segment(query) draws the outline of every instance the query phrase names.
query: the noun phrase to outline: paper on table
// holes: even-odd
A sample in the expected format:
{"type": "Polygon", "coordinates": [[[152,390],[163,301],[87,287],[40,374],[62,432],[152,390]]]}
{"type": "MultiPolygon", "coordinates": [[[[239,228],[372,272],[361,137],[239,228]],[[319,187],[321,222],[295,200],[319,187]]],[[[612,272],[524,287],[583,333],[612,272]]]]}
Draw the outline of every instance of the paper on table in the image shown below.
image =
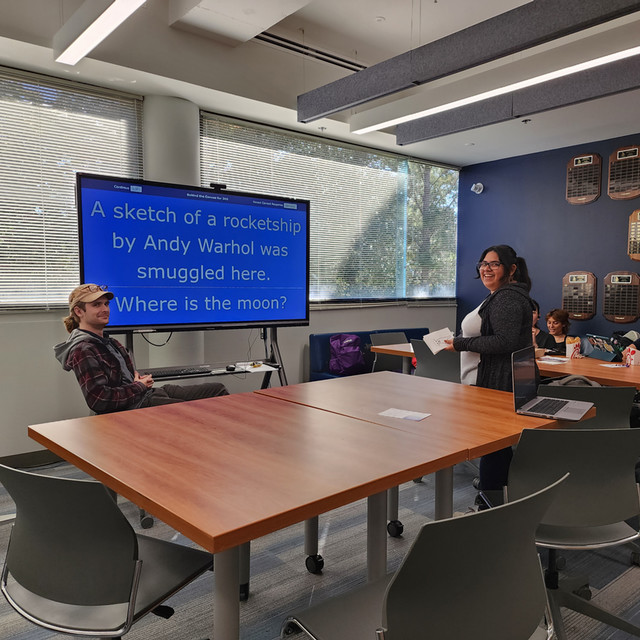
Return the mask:
{"type": "Polygon", "coordinates": [[[569,359],[565,357],[544,356],[540,358],[539,357],[538,361],[546,364],[561,364],[566,363],[569,359]]]}
{"type": "Polygon", "coordinates": [[[431,415],[432,414],[427,413],[423,413],[398,409],[394,408],[391,408],[379,413],[379,415],[404,419],[416,421],[419,421],[431,415]]]}
{"type": "Polygon", "coordinates": [[[453,339],[453,332],[448,328],[444,328],[434,332],[430,332],[423,337],[424,342],[428,345],[432,352],[432,353],[436,354],[440,351],[445,348],[446,344],[444,341],[447,339],[453,339]]]}

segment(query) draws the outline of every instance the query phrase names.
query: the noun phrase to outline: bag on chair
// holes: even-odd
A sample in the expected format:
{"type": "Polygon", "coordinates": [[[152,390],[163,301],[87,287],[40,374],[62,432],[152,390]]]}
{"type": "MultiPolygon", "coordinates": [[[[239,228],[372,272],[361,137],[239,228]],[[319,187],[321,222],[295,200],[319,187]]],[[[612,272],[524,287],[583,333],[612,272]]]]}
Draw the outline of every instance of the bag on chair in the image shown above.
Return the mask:
{"type": "Polygon", "coordinates": [[[329,368],[330,373],[337,375],[352,375],[366,372],[366,367],[363,354],[361,349],[359,336],[352,334],[336,334],[329,338],[330,353],[329,368]]]}

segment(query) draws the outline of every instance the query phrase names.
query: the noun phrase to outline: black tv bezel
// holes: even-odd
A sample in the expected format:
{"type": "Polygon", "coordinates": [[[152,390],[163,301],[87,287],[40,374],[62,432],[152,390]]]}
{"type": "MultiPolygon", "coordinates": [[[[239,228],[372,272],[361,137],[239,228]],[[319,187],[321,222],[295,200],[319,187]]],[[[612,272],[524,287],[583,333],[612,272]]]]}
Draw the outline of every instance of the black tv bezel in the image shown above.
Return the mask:
{"type": "Polygon", "coordinates": [[[223,329],[262,328],[272,328],[296,326],[307,326],[311,323],[309,317],[310,303],[309,299],[310,287],[310,201],[306,199],[276,196],[269,194],[229,190],[223,184],[212,187],[196,186],[176,183],[81,172],[77,172],[75,188],[77,219],[78,224],[79,268],[81,282],[85,282],[85,272],[82,205],[82,187],[81,183],[83,179],[95,179],[129,184],[193,190],[211,193],[250,198],[260,198],[282,202],[301,204],[306,205],[306,258],[305,271],[306,275],[305,318],[238,321],[151,324],[136,324],[108,325],[105,331],[109,333],[123,333],[128,332],[143,333],[183,331],[205,331],[223,329]]]}

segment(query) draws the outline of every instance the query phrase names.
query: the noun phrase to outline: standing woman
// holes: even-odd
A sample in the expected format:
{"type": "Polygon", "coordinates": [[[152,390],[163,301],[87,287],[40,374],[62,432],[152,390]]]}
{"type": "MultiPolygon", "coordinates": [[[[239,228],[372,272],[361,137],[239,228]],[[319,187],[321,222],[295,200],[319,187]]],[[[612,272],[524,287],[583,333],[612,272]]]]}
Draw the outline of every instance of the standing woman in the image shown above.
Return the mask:
{"type": "MultiPolygon", "coordinates": [[[[513,352],[532,345],[532,318],[533,306],[529,294],[531,283],[526,263],[509,245],[498,245],[487,248],[482,254],[476,267],[478,276],[489,292],[487,298],[463,321],[463,325],[471,324],[469,316],[478,315],[480,329],[478,335],[458,337],[448,341],[448,351],[472,352],[478,354],[476,386],[512,392],[511,356],[513,352]]],[[[509,447],[485,456],[480,459],[480,489],[487,490],[501,489],[506,485],[509,466],[513,450],[509,447]]]]}

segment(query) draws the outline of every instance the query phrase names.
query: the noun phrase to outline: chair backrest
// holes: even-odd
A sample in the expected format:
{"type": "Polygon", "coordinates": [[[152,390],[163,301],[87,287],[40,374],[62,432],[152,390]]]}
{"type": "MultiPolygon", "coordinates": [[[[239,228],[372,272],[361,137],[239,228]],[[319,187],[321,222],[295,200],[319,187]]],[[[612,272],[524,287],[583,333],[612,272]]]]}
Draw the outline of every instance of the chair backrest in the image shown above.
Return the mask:
{"type": "Polygon", "coordinates": [[[411,343],[413,347],[417,363],[416,368],[415,375],[442,380],[460,383],[460,356],[458,352],[441,351],[435,355],[423,340],[412,339],[411,343]]]}
{"type": "Polygon", "coordinates": [[[640,456],[640,429],[526,429],[522,433],[510,465],[507,490],[509,500],[516,499],[539,489],[561,474],[570,473],[569,477],[559,490],[555,500],[543,519],[542,524],[561,527],[582,526],[598,526],[621,522],[638,515],[640,511],[639,497],[635,477],[635,465],[640,456]]]}
{"type": "Polygon", "coordinates": [[[103,485],[95,481],[46,476],[14,469],[0,465],[0,481],[16,504],[16,516],[6,557],[2,589],[9,602],[19,611],[30,615],[39,624],[46,626],[53,624],[47,613],[38,609],[47,601],[82,606],[109,605],[124,605],[116,609],[123,614],[122,624],[130,613],[129,601],[136,582],[138,549],[135,532],[103,485]]]}
{"type": "MultiPolygon", "coordinates": [[[[373,367],[373,371],[402,371],[402,362],[403,356],[398,356],[387,354],[375,353],[373,367]]],[[[404,332],[383,332],[381,333],[371,333],[370,337],[372,346],[406,343],[408,342],[404,332]]]]}
{"type": "Polygon", "coordinates": [[[608,428],[617,429],[630,427],[630,415],[636,391],[635,387],[612,387],[608,386],[596,387],[564,386],[540,385],[537,394],[541,396],[593,402],[596,408],[596,416],[590,419],[578,422],[574,425],[578,428],[608,428]]]}
{"type": "Polygon", "coordinates": [[[431,522],[422,526],[405,558],[388,586],[383,611],[383,625],[387,628],[385,640],[429,637],[438,638],[473,638],[477,640],[525,640],[531,636],[544,615],[546,603],[545,588],[535,544],[535,530],[564,478],[551,486],[519,501],[461,517],[431,522]]]}

